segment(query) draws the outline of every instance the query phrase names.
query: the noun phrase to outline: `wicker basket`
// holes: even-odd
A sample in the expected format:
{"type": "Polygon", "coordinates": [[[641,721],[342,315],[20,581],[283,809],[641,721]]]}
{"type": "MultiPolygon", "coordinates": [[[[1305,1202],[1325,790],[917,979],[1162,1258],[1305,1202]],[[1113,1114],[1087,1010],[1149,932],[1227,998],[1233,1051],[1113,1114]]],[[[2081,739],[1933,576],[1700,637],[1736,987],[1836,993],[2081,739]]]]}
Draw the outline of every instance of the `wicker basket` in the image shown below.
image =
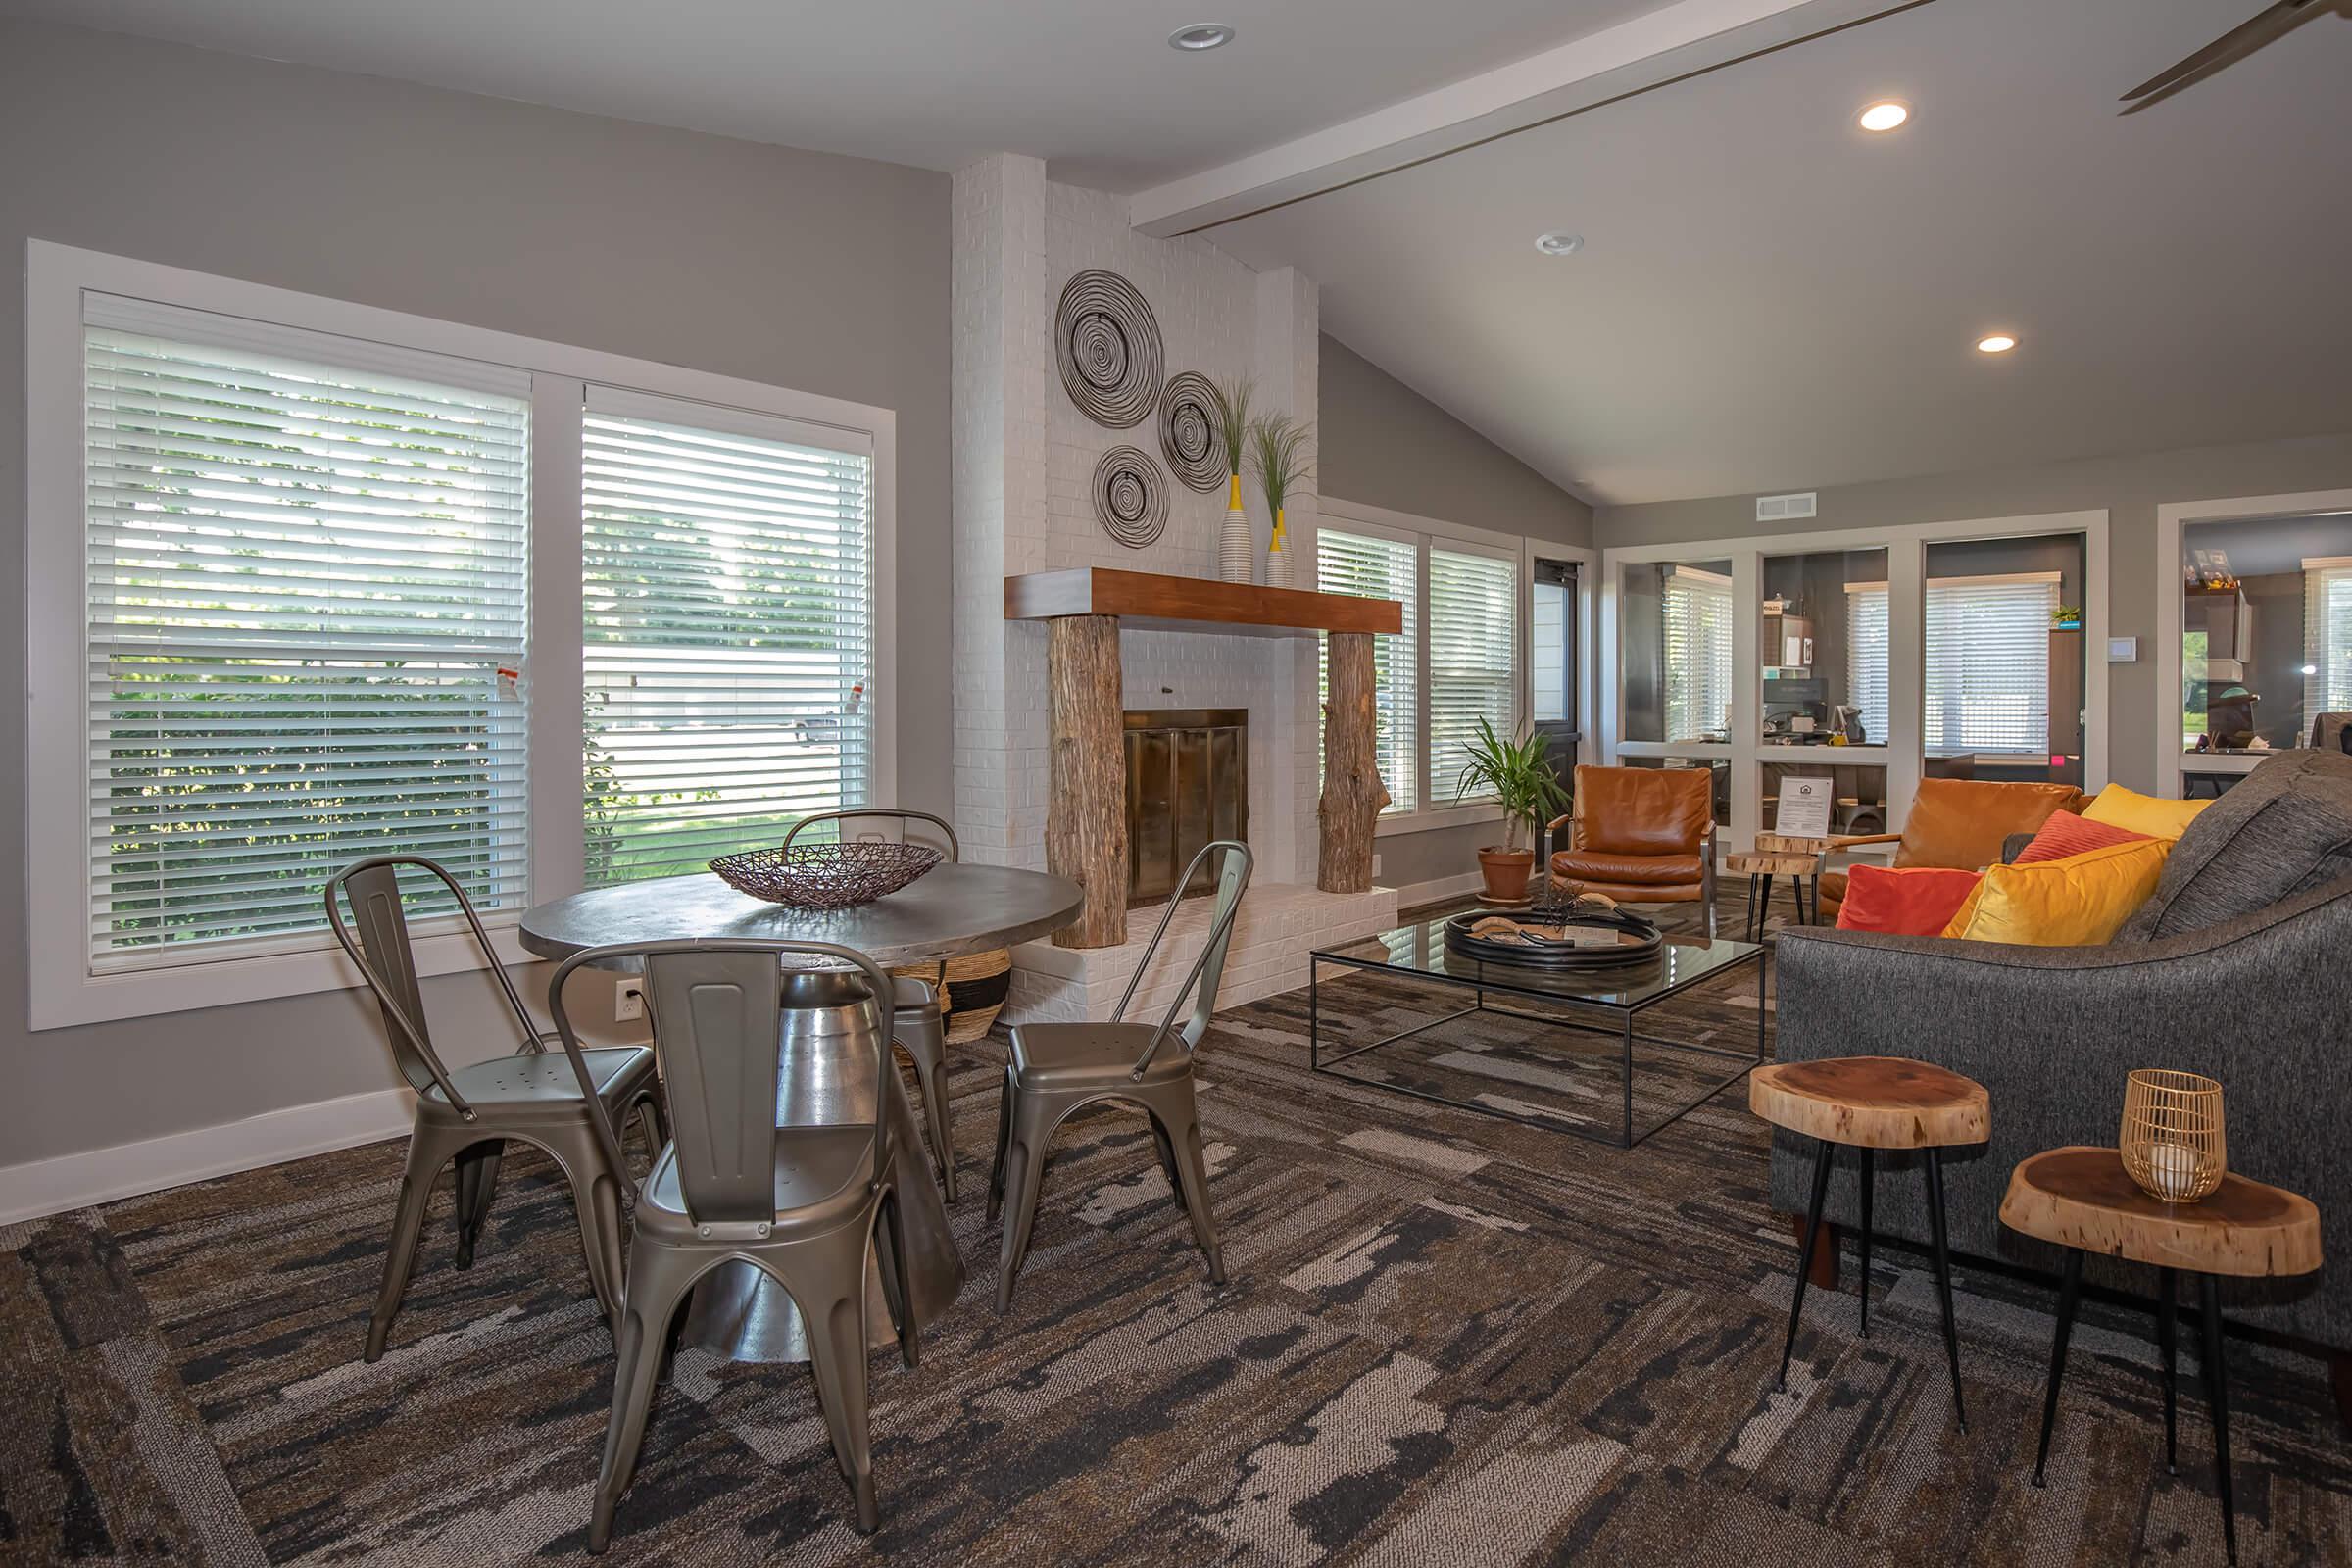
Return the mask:
{"type": "Polygon", "coordinates": [[[1010,978],[1010,950],[996,949],[955,957],[942,964],[935,962],[893,968],[891,973],[933,983],[940,991],[946,1040],[952,1044],[967,1044],[988,1034],[1008,997],[1010,978]]]}
{"type": "Polygon", "coordinates": [[[709,867],[736,890],[764,901],[799,907],[828,909],[863,905],[905,888],[945,861],[941,850],[917,843],[863,840],[847,843],[818,843],[745,852],[712,859],[709,867]]]}

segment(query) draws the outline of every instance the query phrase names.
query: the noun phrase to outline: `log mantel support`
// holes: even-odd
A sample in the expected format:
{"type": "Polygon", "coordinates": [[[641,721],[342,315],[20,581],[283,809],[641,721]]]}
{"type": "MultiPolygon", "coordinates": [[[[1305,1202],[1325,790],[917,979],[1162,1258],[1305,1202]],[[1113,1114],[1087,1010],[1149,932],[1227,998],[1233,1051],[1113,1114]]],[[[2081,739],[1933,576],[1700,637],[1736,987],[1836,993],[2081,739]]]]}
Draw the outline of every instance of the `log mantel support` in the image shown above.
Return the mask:
{"type": "Polygon", "coordinates": [[[1364,893],[1372,887],[1372,858],[1377,817],[1392,799],[1378,773],[1376,746],[1377,707],[1373,635],[1363,632],[1333,632],[1328,639],[1328,699],[1324,719],[1325,779],[1319,806],[1318,889],[1333,893],[1364,893]]]}
{"type": "Polygon", "coordinates": [[[1119,620],[1115,615],[1086,614],[1049,620],[1050,793],[1046,831],[1047,869],[1079,884],[1085,899],[1077,920],[1052,934],[1055,946],[1078,949],[1117,946],[1126,941],[1129,852],[1125,811],[1125,777],[1119,620]]]}

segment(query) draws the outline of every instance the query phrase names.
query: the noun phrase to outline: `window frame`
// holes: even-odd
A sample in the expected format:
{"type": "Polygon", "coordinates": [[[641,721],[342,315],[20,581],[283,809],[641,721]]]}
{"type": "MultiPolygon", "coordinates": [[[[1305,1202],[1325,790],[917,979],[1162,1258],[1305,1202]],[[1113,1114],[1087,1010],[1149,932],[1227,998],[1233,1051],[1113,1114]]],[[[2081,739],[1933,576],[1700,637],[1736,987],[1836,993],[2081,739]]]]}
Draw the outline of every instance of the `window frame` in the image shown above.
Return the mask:
{"type": "Polygon", "coordinates": [[[1584,562],[1585,551],[1360,503],[1324,497],[1320,502],[1317,527],[1409,544],[1415,548],[1415,797],[1420,806],[1410,811],[1385,811],[1375,822],[1375,838],[1501,821],[1501,812],[1492,802],[1457,805],[1437,803],[1430,729],[1430,553],[1433,543],[1443,549],[1494,557],[1511,566],[1513,577],[1513,625],[1511,635],[1511,723],[1514,733],[1529,711],[1530,552],[1584,562]]]}
{"type": "MultiPolygon", "coordinates": [[[[101,974],[90,963],[87,915],[92,903],[86,829],[87,612],[82,294],[88,290],[522,369],[531,375],[526,793],[531,828],[526,900],[537,905],[580,890],[579,707],[582,700],[580,413],[589,383],[801,424],[869,444],[873,461],[873,662],[866,700],[876,717],[871,774],[877,798],[896,798],[896,414],[889,409],[32,239],[27,244],[25,345],[26,657],[28,1027],[35,1030],[355,987],[363,980],[327,933],[291,951],[238,954],[101,974]],[[74,921],[42,916],[68,907],[84,913],[74,921]]],[[[443,920],[416,926],[417,971],[430,976],[481,968],[484,961],[468,934],[443,920]]],[[[530,961],[517,939],[518,909],[485,917],[501,963],[530,961]]]]}

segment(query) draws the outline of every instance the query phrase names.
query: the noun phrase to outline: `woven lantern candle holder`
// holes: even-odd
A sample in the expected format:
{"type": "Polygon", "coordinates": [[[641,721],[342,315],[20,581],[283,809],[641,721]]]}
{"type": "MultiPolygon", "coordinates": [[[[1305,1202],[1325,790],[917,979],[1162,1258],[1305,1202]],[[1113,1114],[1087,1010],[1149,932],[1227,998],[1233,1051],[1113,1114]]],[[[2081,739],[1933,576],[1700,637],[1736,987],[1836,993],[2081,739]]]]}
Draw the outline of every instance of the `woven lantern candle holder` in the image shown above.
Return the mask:
{"type": "Polygon", "coordinates": [[[2193,1073],[2160,1069],[2138,1069],[2129,1074],[2118,1146],[2127,1171],[2145,1192],[2167,1202],[2193,1202],[2213,1193],[2227,1171],[2223,1087],[2216,1081],[2193,1073]]]}

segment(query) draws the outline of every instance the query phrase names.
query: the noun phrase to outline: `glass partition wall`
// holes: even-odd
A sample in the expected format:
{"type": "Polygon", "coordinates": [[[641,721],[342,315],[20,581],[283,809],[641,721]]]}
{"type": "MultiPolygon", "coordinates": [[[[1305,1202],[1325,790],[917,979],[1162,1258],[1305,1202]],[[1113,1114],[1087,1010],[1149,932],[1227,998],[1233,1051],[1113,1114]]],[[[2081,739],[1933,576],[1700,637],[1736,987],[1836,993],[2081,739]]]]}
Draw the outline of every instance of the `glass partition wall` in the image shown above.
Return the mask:
{"type": "Polygon", "coordinates": [[[2220,794],[2272,751],[2310,746],[2342,747],[2352,708],[2352,513],[2192,523],[2181,529],[2180,589],[2180,781],[2183,795],[2220,794]]]}
{"type": "MultiPolygon", "coordinates": [[[[1609,551],[1602,562],[1600,710],[1597,753],[1620,765],[1709,767],[1717,775],[1718,818],[1727,847],[1747,847],[1759,831],[1821,831],[1818,803],[1827,798],[1829,834],[1898,832],[1922,778],[2056,779],[2095,789],[2104,783],[2104,663],[2092,664],[2083,651],[2105,632],[2104,573],[2105,514],[2094,513],[1998,522],[1931,524],[1609,551]]],[[[2345,575],[2346,627],[2352,628],[2352,570],[2345,575]]]]}

